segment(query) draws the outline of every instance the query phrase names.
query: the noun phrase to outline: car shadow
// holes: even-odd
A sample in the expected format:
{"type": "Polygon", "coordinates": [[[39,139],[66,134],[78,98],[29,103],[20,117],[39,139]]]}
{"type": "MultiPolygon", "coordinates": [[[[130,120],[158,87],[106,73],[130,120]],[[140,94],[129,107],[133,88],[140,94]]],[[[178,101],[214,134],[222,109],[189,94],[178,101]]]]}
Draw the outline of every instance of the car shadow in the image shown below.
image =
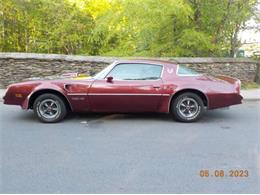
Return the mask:
{"type": "MultiPolygon", "coordinates": [[[[155,121],[176,122],[170,114],[162,113],[131,113],[125,114],[127,113],[69,113],[68,116],[61,122],[70,122],[74,120],[75,120],[79,121],[83,123],[86,122],[99,123],[109,121],[120,121],[124,120],[126,121],[130,120],[141,121],[155,121]]],[[[207,110],[204,114],[204,116],[198,121],[195,123],[204,123],[216,121],[220,121],[234,118],[233,114],[227,110],[207,110]]],[[[16,121],[39,122],[39,121],[32,111],[31,110],[29,111],[21,111],[24,113],[19,113],[16,117],[16,121]]]]}
{"type": "MultiPolygon", "coordinates": [[[[98,122],[104,121],[102,122],[109,121],[120,121],[124,120],[126,121],[131,120],[152,121],[159,121],[172,122],[176,122],[170,114],[164,113],[111,113],[70,113],[66,118],[65,120],[69,121],[74,120],[79,120],[83,122],[98,122]]],[[[227,111],[228,110],[207,110],[199,121],[195,122],[198,123],[204,123],[212,121],[219,121],[223,120],[232,119],[233,117],[232,113],[227,111]]]]}
{"type": "Polygon", "coordinates": [[[156,120],[171,121],[173,120],[171,116],[171,115],[166,114],[162,113],[70,113],[66,119],[69,120],[77,119],[78,120],[86,120],[91,121],[100,120],[104,121],[115,120],[156,120]]]}
{"type": "Polygon", "coordinates": [[[32,110],[28,110],[24,111],[26,110],[20,110],[22,111],[18,111],[20,112],[16,114],[18,114],[16,118],[16,121],[21,120],[19,121],[34,122],[39,122],[39,121],[35,115],[34,114],[32,110]]]}

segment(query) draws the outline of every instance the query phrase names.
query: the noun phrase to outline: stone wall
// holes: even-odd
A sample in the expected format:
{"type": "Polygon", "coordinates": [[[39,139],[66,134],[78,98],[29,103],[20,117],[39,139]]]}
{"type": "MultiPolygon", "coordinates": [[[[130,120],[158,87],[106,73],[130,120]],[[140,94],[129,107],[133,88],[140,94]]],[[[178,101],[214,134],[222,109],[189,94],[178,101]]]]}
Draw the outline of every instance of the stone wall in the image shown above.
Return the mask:
{"type": "MultiPolygon", "coordinates": [[[[110,63],[119,58],[109,57],[80,56],[61,55],[53,54],[41,54],[19,53],[0,53],[0,88],[6,87],[9,84],[22,81],[29,78],[38,78],[49,76],[57,76],[66,73],[76,72],[81,73],[86,73],[91,75],[101,70],[110,63]]],[[[259,66],[259,62],[244,58],[236,58],[238,59],[230,58],[155,58],[167,60],[182,64],[186,64],[191,67],[200,72],[208,73],[214,75],[222,74],[223,75],[227,75],[238,78],[243,82],[251,82],[257,80],[257,66],[259,66]]]]}

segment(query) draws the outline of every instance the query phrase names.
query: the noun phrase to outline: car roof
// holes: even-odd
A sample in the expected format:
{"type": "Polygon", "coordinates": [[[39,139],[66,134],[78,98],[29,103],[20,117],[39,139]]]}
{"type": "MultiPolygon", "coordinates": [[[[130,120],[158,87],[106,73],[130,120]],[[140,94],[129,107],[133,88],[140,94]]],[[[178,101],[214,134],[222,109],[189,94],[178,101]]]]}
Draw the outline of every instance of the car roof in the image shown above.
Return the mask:
{"type": "Polygon", "coordinates": [[[166,60],[152,59],[125,59],[121,60],[116,60],[115,62],[116,64],[125,63],[144,63],[151,64],[164,65],[168,64],[166,65],[172,65],[176,66],[178,64],[175,62],[166,60]]]}

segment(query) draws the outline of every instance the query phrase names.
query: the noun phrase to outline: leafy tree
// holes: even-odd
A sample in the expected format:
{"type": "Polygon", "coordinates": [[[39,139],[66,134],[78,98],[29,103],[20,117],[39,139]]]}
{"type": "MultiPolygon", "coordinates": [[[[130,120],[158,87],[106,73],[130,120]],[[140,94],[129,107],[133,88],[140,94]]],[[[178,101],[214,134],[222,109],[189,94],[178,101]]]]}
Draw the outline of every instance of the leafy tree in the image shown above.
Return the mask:
{"type": "Polygon", "coordinates": [[[2,17],[1,50],[4,51],[18,51],[32,52],[55,53],[63,53],[67,54],[88,52],[89,50],[87,40],[93,27],[93,21],[91,16],[87,13],[78,11],[77,7],[62,0],[4,0],[1,9],[2,17]]]}
{"type": "Polygon", "coordinates": [[[239,46],[240,43],[238,39],[238,32],[245,27],[245,22],[251,18],[256,12],[257,0],[221,0],[223,1],[216,0],[212,0],[208,1],[204,0],[188,0],[188,2],[191,6],[194,11],[193,22],[195,28],[207,34],[213,39],[211,41],[215,47],[212,54],[221,56],[228,52],[230,56],[234,56],[234,54],[239,46]]]}
{"type": "Polygon", "coordinates": [[[233,56],[236,50],[239,46],[238,33],[243,27],[245,23],[255,12],[256,0],[196,0],[145,0],[141,1],[137,0],[119,0],[111,2],[110,8],[104,14],[97,18],[93,37],[99,44],[97,54],[110,55],[124,55],[157,56],[223,56],[228,55],[233,56]]]}
{"type": "Polygon", "coordinates": [[[49,53],[81,54],[92,55],[137,56],[233,56],[240,45],[238,37],[238,32],[245,27],[245,22],[252,17],[259,22],[259,12],[256,8],[257,0],[141,0],[1,0],[0,7],[0,51],[36,52],[49,53]]]}

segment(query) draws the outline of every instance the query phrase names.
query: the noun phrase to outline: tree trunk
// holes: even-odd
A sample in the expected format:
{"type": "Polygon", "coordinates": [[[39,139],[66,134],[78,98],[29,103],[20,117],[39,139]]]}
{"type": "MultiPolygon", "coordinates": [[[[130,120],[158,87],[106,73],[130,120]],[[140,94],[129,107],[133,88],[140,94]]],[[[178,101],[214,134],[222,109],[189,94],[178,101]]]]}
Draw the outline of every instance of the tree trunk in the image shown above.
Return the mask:
{"type": "Polygon", "coordinates": [[[234,28],[234,32],[231,34],[230,47],[230,57],[235,57],[238,47],[239,47],[238,34],[240,27],[239,23],[238,25],[237,23],[235,30],[234,28]]]}

